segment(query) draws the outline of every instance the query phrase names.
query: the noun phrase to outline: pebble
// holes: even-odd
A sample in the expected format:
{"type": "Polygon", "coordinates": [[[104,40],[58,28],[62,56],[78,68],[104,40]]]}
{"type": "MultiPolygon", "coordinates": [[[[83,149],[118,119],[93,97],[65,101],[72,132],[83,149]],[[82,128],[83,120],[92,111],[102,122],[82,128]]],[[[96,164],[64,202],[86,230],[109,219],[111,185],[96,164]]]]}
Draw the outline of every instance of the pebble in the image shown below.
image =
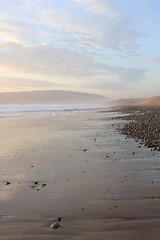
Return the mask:
{"type": "Polygon", "coordinates": [[[55,219],[54,223],[53,223],[49,226],[53,229],[57,229],[61,227],[60,223],[59,223],[62,219],[63,218],[59,217],[55,219]]]}
{"type": "Polygon", "coordinates": [[[35,185],[38,185],[39,183],[40,182],[37,181],[33,182],[35,185]]]}
{"type": "Polygon", "coordinates": [[[53,229],[57,229],[61,227],[60,223],[58,222],[56,222],[52,224],[49,226],[53,229]]]}
{"type": "Polygon", "coordinates": [[[45,187],[47,185],[44,183],[39,186],[41,187],[45,187]]]}
{"type": "Polygon", "coordinates": [[[59,217],[55,220],[57,221],[61,221],[62,219],[63,218],[59,217]]]}
{"type": "Polygon", "coordinates": [[[7,180],[6,185],[9,185],[12,184],[8,181],[7,180]]]}
{"type": "Polygon", "coordinates": [[[124,113],[129,113],[130,115],[122,117],[117,117],[125,120],[129,120],[129,123],[124,124],[123,126],[119,128],[118,126],[117,130],[119,131],[123,134],[134,139],[140,141],[141,139],[141,144],[142,144],[148,148],[152,148],[156,151],[160,151],[160,134],[159,136],[160,130],[160,107],[158,106],[151,106],[153,107],[145,106],[134,106],[130,107],[125,107],[119,110],[124,113]]]}

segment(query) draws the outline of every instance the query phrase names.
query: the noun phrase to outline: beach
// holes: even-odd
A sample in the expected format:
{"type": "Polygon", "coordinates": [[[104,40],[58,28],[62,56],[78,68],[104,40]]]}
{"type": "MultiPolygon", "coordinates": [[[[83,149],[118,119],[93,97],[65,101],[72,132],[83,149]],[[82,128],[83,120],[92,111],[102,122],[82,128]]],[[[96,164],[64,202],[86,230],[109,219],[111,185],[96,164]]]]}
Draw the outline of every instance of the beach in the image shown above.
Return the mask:
{"type": "Polygon", "coordinates": [[[160,192],[159,188],[160,180],[160,151],[152,151],[133,139],[121,133],[116,129],[129,120],[122,117],[129,113],[118,111],[97,110],[93,110],[33,113],[24,114],[17,116],[0,117],[0,137],[1,141],[0,162],[0,240],[25,240],[32,239],[79,240],[83,239],[102,240],[136,240],[159,240],[160,230],[160,192]],[[62,218],[57,229],[50,228],[57,218],[62,218]]]}

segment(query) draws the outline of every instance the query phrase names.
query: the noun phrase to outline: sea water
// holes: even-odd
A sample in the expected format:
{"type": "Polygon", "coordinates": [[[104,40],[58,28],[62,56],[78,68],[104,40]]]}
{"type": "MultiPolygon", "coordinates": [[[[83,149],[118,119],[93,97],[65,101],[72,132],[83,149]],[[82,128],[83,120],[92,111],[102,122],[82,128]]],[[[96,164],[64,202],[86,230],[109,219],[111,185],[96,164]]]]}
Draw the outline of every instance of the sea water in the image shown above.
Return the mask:
{"type": "Polygon", "coordinates": [[[51,113],[54,115],[55,113],[64,112],[85,110],[94,109],[101,109],[108,108],[109,106],[95,105],[61,105],[43,104],[27,104],[23,105],[11,104],[3,104],[5,105],[0,105],[0,117],[9,116],[19,116],[34,113],[51,113]]]}

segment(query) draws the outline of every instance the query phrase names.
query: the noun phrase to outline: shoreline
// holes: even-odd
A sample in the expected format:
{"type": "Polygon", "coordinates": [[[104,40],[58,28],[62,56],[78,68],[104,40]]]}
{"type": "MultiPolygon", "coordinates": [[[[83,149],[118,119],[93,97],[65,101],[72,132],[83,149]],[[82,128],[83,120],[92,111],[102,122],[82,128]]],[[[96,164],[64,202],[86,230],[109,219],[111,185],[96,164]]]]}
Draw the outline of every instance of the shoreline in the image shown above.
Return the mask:
{"type": "Polygon", "coordinates": [[[44,114],[42,115],[49,114],[56,114],[61,113],[79,111],[77,112],[83,111],[98,110],[106,108],[108,109],[112,107],[110,105],[106,106],[103,105],[105,104],[96,104],[98,105],[92,104],[68,104],[61,104],[57,105],[53,104],[0,104],[0,117],[12,117],[33,114],[44,114]]]}
{"type": "Polygon", "coordinates": [[[119,134],[115,128],[124,123],[123,119],[117,118],[117,112],[105,112],[92,110],[94,111],[89,111],[73,113],[65,116],[57,116],[45,115],[41,117],[36,116],[32,117],[23,116],[19,118],[0,118],[1,128],[1,140],[2,144],[1,148],[0,165],[1,169],[0,180],[0,187],[1,191],[0,200],[2,207],[0,213],[0,239],[12,240],[41,239],[71,239],[84,240],[91,239],[95,240],[99,239],[122,240],[127,239],[148,240],[158,240],[160,232],[159,227],[160,222],[159,205],[160,201],[159,186],[159,177],[160,165],[159,152],[153,152],[143,146],[139,149],[139,143],[131,139],[126,139],[124,135],[119,134]],[[62,218],[61,227],[56,230],[51,229],[50,226],[58,216],[62,218]]]}

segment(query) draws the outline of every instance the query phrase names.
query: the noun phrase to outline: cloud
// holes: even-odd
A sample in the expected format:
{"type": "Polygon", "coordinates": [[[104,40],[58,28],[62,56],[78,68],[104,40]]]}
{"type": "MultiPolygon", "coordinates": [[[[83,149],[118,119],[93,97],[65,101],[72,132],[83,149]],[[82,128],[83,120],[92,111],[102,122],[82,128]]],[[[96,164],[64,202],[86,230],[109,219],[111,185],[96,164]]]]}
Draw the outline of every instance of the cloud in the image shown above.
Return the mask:
{"type": "Polygon", "coordinates": [[[100,76],[104,76],[111,75],[115,76],[116,74],[125,79],[139,81],[143,74],[144,70],[138,69],[134,70],[134,68],[114,67],[103,62],[99,62],[93,57],[92,53],[89,53],[82,50],[76,50],[64,48],[59,48],[52,45],[25,47],[18,44],[9,43],[5,43],[0,45],[0,65],[8,66],[11,68],[21,72],[54,76],[70,78],[70,77],[74,78],[93,77],[97,75],[100,76]]]}
{"type": "Polygon", "coordinates": [[[17,6],[22,12],[22,17],[23,21],[30,24],[34,23],[38,26],[47,28],[61,30],[69,32],[85,33],[89,33],[90,32],[90,28],[85,25],[81,24],[79,20],[77,19],[73,18],[73,14],[65,4],[62,8],[57,7],[57,3],[60,1],[48,1],[50,0],[45,1],[41,1],[41,5],[39,0],[35,0],[31,1],[29,0],[27,1],[21,1],[21,5],[17,6]]]}
{"type": "Polygon", "coordinates": [[[5,91],[9,91],[14,89],[17,90],[25,90],[42,89],[54,89],[62,86],[60,85],[62,84],[56,84],[52,82],[48,81],[41,81],[29,79],[24,78],[6,77],[0,77],[0,82],[1,90],[5,89],[5,91]]]}
{"type": "Polygon", "coordinates": [[[144,5],[149,3],[147,2],[150,2],[150,0],[133,0],[137,2],[136,3],[144,5]]]}
{"type": "Polygon", "coordinates": [[[110,79],[109,78],[107,79],[98,79],[90,85],[90,88],[97,89],[97,90],[118,91],[116,92],[126,91],[130,89],[130,86],[127,85],[125,81],[122,81],[110,79]]]}
{"type": "Polygon", "coordinates": [[[5,14],[1,11],[2,14],[0,28],[0,36],[1,42],[9,41],[21,44],[25,46],[54,43],[55,46],[62,44],[74,48],[80,47],[94,49],[103,48],[110,49],[113,51],[118,51],[128,55],[131,54],[136,54],[139,48],[140,48],[139,39],[146,37],[145,33],[134,29],[132,25],[132,20],[127,16],[121,12],[116,11],[105,0],[72,0],[68,3],[74,3],[74,8],[64,3],[61,7],[57,4],[61,4],[57,0],[53,1],[48,0],[44,1],[40,0],[30,0],[26,1],[18,0],[10,3],[14,9],[10,12],[5,14]],[[87,13],[80,11],[80,7],[82,7],[88,11],[87,13]],[[74,12],[73,9],[82,13],[77,16],[74,12]],[[99,14],[94,17],[89,14],[93,12],[99,14]]]}
{"type": "Polygon", "coordinates": [[[102,44],[106,47],[110,48],[114,50],[120,51],[122,52],[131,54],[132,53],[136,53],[139,48],[140,48],[140,43],[137,41],[140,39],[147,36],[148,35],[144,32],[136,30],[132,27],[131,19],[128,16],[122,15],[117,19],[115,19],[107,20],[105,24],[104,23],[105,27],[104,34],[102,40],[102,44]]]}
{"type": "Polygon", "coordinates": [[[90,86],[96,89],[108,89],[123,90],[132,88],[132,86],[135,86],[142,82],[146,81],[146,77],[147,69],[137,68],[114,67],[108,66],[108,73],[107,70],[103,72],[103,74],[96,75],[86,80],[86,85],[90,86]]]}
{"type": "Polygon", "coordinates": [[[8,3],[7,7],[1,6],[0,13],[0,69],[1,75],[7,76],[12,74],[16,76],[25,76],[22,80],[14,80],[16,86],[22,88],[23,82],[25,88],[30,88],[33,83],[34,88],[43,87],[55,87],[54,82],[61,82],[60,87],[67,85],[82,87],[84,86],[96,89],[118,89],[116,90],[128,89],[137,84],[145,80],[147,69],[136,66],[139,52],[142,43],[141,39],[147,39],[147,34],[142,30],[137,28],[131,16],[124,13],[120,7],[115,10],[111,1],[101,0],[72,0],[68,1],[50,0],[29,0],[25,1],[19,0],[6,0],[4,5],[8,3]],[[44,80],[44,82],[37,81],[37,82],[27,80],[31,75],[44,80]],[[45,80],[52,80],[44,84],[45,80]]]}
{"type": "Polygon", "coordinates": [[[106,1],[100,0],[73,0],[71,1],[78,5],[84,7],[84,9],[85,9],[90,12],[93,13],[100,15],[102,15],[110,17],[114,17],[116,15],[116,11],[110,6],[112,5],[107,4],[106,1]]]}
{"type": "Polygon", "coordinates": [[[160,64],[160,57],[154,57],[156,58],[152,58],[148,60],[150,63],[155,64],[160,64]]]}
{"type": "Polygon", "coordinates": [[[50,75],[57,76],[55,75],[66,76],[76,76],[80,72],[82,67],[86,65],[87,55],[84,61],[82,51],[74,51],[70,49],[62,48],[58,48],[54,46],[50,45],[43,45],[27,47],[22,46],[18,44],[9,43],[5,43],[0,45],[0,65],[9,66],[14,69],[23,72],[38,74],[50,75]]]}

